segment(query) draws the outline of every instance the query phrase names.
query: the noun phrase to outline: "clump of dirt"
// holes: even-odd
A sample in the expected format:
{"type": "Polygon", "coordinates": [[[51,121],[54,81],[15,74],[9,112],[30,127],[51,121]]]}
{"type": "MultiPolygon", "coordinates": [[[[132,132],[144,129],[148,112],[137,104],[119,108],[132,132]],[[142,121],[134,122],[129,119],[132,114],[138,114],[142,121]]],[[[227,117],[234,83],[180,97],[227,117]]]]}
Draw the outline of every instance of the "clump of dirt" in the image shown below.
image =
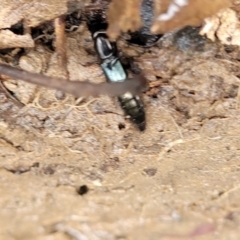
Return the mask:
{"type": "MultiPolygon", "coordinates": [[[[150,48],[144,48],[130,45],[123,39],[119,39],[118,46],[124,57],[133,57],[149,81],[149,89],[143,95],[147,119],[147,128],[142,134],[126,119],[115,98],[104,96],[77,99],[71,96],[11,79],[5,80],[0,91],[1,116],[0,127],[0,204],[1,208],[0,233],[1,239],[153,239],[165,238],[170,239],[192,238],[198,236],[209,239],[239,238],[237,227],[240,221],[239,208],[239,188],[240,112],[238,107],[239,101],[239,47],[227,46],[217,42],[213,43],[198,34],[199,28],[187,28],[164,35],[156,45],[150,48]]],[[[97,82],[106,81],[94,50],[90,34],[83,21],[76,31],[67,33],[67,67],[69,78],[97,82]]],[[[48,75],[59,76],[56,52],[39,41],[34,48],[28,51],[8,52],[0,56],[1,62],[13,63],[21,68],[48,75]]]]}

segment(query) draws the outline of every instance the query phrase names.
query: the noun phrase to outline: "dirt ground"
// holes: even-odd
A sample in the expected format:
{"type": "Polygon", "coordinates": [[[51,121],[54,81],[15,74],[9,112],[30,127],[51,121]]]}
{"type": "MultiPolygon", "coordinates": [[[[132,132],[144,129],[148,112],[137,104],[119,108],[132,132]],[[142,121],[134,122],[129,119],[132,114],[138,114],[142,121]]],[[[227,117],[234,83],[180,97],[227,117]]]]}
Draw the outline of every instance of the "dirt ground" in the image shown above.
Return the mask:
{"type": "MultiPolygon", "coordinates": [[[[198,29],[187,28],[183,31],[167,35],[155,46],[149,49],[130,46],[123,40],[119,40],[119,47],[125,56],[133,56],[149,80],[150,88],[143,96],[147,118],[147,127],[144,133],[139,132],[124,116],[116,100],[107,96],[96,98],[79,99],[19,81],[6,81],[5,85],[25,106],[20,105],[2,89],[0,93],[1,110],[0,137],[0,239],[8,240],[13,239],[61,240],[70,239],[85,240],[170,239],[239,239],[240,228],[240,121],[239,97],[240,55],[239,48],[213,43],[197,35],[198,29]]],[[[71,79],[87,80],[97,82],[105,81],[96,56],[90,34],[84,25],[77,32],[69,33],[67,38],[68,60],[68,69],[71,79]]],[[[59,76],[54,52],[42,45],[38,45],[33,49],[21,54],[15,64],[27,70],[54,76],[59,76]]],[[[11,56],[2,55],[1,62],[11,62],[11,56]]]]}

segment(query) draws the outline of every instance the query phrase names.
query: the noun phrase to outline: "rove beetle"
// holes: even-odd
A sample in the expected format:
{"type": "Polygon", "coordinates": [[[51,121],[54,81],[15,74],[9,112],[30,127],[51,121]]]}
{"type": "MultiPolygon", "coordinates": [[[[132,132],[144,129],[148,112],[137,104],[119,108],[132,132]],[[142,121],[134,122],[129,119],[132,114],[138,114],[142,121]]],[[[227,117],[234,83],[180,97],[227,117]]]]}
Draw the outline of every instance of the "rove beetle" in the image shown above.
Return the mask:
{"type": "MultiPolygon", "coordinates": [[[[95,49],[101,62],[101,67],[105,75],[108,82],[121,82],[129,80],[127,73],[120,60],[119,57],[116,43],[109,40],[106,34],[107,25],[101,18],[100,14],[94,14],[94,17],[90,18],[87,22],[89,30],[92,34],[92,36],[94,43],[95,49]]],[[[139,95],[133,95],[129,92],[128,92],[118,97],[118,100],[122,108],[127,116],[137,127],[140,131],[144,131],[146,126],[145,113],[143,103],[139,95]]]]}

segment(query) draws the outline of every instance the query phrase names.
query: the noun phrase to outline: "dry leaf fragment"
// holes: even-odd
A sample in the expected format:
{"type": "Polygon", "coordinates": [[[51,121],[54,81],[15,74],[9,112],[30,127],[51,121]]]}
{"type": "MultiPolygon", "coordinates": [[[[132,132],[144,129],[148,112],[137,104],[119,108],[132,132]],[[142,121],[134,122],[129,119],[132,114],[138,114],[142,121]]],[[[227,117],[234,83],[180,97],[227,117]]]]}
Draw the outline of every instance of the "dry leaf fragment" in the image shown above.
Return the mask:
{"type": "Polygon", "coordinates": [[[141,0],[120,0],[122,1],[117,0],[113,0],[109,7],[108,14],[109,27],[107,31],[107,33],[110,38],[110,39],[114,40],[119,36],[121,31],[125,32],[130,31],[134,31],[138,30],[141,26],[140,7],[141,9],[141,0]]]}
{"type": "Polygon", "coordinates": [[[29,48],[34,47],[34,42],[30,34],[20,35],[14,34],[12,31],[8,30],[0,30],[0,49],[13,48],[21,47],[22,48],[29,48]]]}
{"type": "Polygon", "coordinates": [[[130,31],[134,31],[138,30],[141,26],[141,19],[140,15],[142,2],[145,1],[154,1],[155,16],[155,20],[151,28],[152,34],[160,34],[168,32],[177,28],[183,27],[188,25],[193,26],[198,26],[202,24],[204,19],[211,16],[215,14],[220,10],[231,6],[232,2],[231,0],[163,0],[123,0],[121,1],[117,0],[113,0],[109,7],[108,14],[108,19],[109,23],[108,34],[111,39],[114,40],[119,36],[121,31],[125,32],[130,31]]]}
{"type": "Polygon", "coordinates": [[[217,36],[220,41],[224,44],[232,45],[236,45],[240,46],[240,24],[238,19],[237,14],[234,10],[230,9],[226,9],[219,12],[219,13],[212,17],[205,19],[205,24],[200,32],[203,36],[205,33],[207,37],[213,41],[215,41],[215,36],[217,36]]]}
{"type": "Polygon", "coordinates": [[[183,0],[155,0],[156,12],[156,18],[154,23],[151,29],[153,33],[163,33],[182,27],[189,25],[192,26],[196,26],[201,25],[204,19],[211,16],[215,14],[220,10],[229,7],[231,4],[231,0],[183,0]]]}

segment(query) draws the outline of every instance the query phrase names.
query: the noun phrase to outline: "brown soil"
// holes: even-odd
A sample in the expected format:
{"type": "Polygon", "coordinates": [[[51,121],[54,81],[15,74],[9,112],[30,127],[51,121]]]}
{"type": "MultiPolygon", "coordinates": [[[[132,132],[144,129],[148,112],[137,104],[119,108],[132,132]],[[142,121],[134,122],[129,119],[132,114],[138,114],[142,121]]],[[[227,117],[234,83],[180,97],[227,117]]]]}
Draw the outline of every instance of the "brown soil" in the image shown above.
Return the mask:
{"type": "MultiPolygon", "coordinates": [[[[116,100],[107,96],[77,100],[71,96],[58,93],[18,81],[9,81],[4,84],[25,106],[17,105],[14,99],[9,98],[4,91],[0,92],[1,110],[0,133],[0,239],[37,239],[41,240],[86,239],[139,239],[204,239],[239,239],[240,226],[240,118],[238,86],[240,73],[239,48],[223,46],[217,43],[211,43],[195,34],[194,30],[187,29],[180,34],[167,36],[156,46],[150,49],[128,46],[122,39],[118,44],[125,56],[133,56],[148,78],[151,89],[143,95],[147,117],[147,130],[142,134],[125,118],[116,100]]],[[[80,32],[70,33],[67,40],[68,58],[68,69],[71,79],[87,80],[95,82],[105,81],[93,49],[93,45],[88,31],[83,26],[80,32]]],[[[57,76],[58,72],[55,54],[45,47],[39,46],[20,57],[19,64],[23,69],[57,76]]],[[[6,61],[6,56],[0,60],[6,61]]]]}

